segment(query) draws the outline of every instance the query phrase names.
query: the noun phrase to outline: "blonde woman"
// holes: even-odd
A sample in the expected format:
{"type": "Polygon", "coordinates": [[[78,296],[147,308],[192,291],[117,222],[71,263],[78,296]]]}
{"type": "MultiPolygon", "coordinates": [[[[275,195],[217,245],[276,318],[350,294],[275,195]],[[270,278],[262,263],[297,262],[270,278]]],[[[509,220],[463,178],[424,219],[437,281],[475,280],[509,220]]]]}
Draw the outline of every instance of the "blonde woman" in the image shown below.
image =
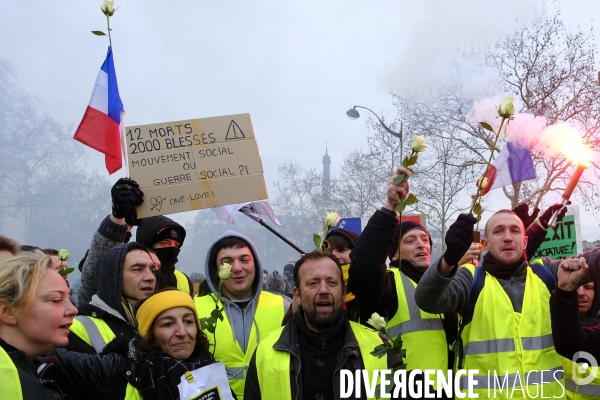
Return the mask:
{"type": "Polygon", "coordinates": [[[61,399],[60,389],[50,380],[43,377],[53,365],[38,368],[32,363],[33,359],[68,343],[69,328],[77,311],[70,301],[68,288],[64,280],[52,266],[51,257],[30,253],[23,253],[14,257],[0,261],[0,399],[61,399]]]}

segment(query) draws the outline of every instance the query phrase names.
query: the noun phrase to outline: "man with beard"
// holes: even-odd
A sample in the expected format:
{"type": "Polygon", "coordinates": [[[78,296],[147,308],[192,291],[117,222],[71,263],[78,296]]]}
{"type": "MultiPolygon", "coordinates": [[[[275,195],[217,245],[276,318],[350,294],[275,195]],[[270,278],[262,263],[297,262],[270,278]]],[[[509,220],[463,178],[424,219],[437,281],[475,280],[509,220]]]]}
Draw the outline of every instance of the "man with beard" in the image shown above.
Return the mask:
{"type": "MultiPolygon", "coordinates": [[[[360,317],[363,324],[375,312],[386,318],[388,331],[395,336],[400,334],[406,354],[404,359],[408,370],[448,370],[448,343],[452,343],[456,335],[457,326],[456,317],[442,319],[441,315],[426,312],[419,309],[414,299],[415,290],[423,274],[430,265],[431,243],[430,235],[424,227],[416,222],[406,221],[400,224],[397,215],[397,203],[408,196],[409,190],[408,181],[394,186],[393,179],[400,174],[410,175],[409,171],[399,166],[395,175],[388,179],[387,204],[373,214],[350,255],[351,264],[349,270],[348,290],[352,292],[359,307],[360,317]],[[388,255],[391,261],[388,268],[386,264],[388,255]],[[448,342],[445,331],[445,327],[448,334],[448,342]]],[[[457,263],[465,252],[454,254],[457,263]]]]}
{"type": "Polygon", "coordinates": [[[160,262],[160,269],[157,270],[157,290],[168,287],[174,287],[189,294],[193,297],[194,292],[193,288],[193,284],[188,276],[174,267],[177,262],[180,249],[185,239],[186,233],[185,229],[179,224],[167,217],[163,216],[156,216],[143,219],[143,224],[138,227],[136,234],[136,241],[145,245],[154,250],[160,262]]]}
{"type": "MultiPolygon", "coordinates": [[[[293,276],[295,281],[294,300],[301,303],[293,317],[285,326],[274,332],[260,343],[252,358],[248,372],[244,395],[246,400],[265,399],[320,399],[327,400],[340,398],[340,369],[349,370],[366,369],[371,377],[373,370],[390,368],[399,360],[393,357],[379,358],[370,354],[375,347],[383,343],[377,333],[359,324],[349,321],[342,307],[345,292],[341,267],[336,257],[329,253],[315,251],[305,255],[296,263],[293,276]]],[[[367,398],[363,386],[361,398],[367,398]]]]}

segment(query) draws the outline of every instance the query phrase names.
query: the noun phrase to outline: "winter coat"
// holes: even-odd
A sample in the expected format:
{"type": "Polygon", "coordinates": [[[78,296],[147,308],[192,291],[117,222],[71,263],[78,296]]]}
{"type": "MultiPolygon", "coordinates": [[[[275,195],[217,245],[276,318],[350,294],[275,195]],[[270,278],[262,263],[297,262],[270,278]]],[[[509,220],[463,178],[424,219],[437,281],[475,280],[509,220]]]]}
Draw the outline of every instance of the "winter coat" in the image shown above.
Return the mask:
{"type": "Polygon", "coordinates": [[[81,285],[77,296],[79,306],[89,303],[93,295],[97,292],[96,269],[96,265],[100,257],[107,251],[113,247],[123,243],[127,232],[127,224],[120,225],[111,221],[110,216],[107,216],[102,222],[94,235],[82,268],[81,281],[81,285]]]}
{"type": "MultiPolygon", "coordinates": [[[[577,290],[567,291],[561,289],[557,287],[551,296],[550,301],[551,322],[552,326],[552,333],[555,349],[558,354],[568,359],[572,359],[576,353],[582,351],[590,353],[596,360],[600,359],[600,321],[596,318],[592,318],[580,319],[579,315],[577,290]]],[[[600,282],[596,281],[594,286],[599,287],[600,282]]],[[[598,311],[593,306],[591,311],[598,311]]],[[[598,296],[598,291],[595,290],[595,296],[598,296]]]]}
{"type": "MultiPolygon", "coordinates": [[[[299,348],[300,344],[298,329],[298,324],[304,322],[300,321],[302,312],[300,307],[292,319],[284,327],[279,338],[273,346],[278,350],[291,353],[290,362],[290,380],[292,399],[303,399],[303,389],[314,382],[302,382],[301,367],[310,368],[310,366],[302,366],[300,352],[303,350],[299,348]]],[[[351,328],[346,313],[341,313],[340,318],[343,325],[342,329],[344,336],[343,344],[340,348],[335,367],[333,389],[336,399],[340,399],[340,370],[344,369],[352,371],[365,368],[363,362],[358,343],[351,328]]],[[[246,379],[244,394],[244,400],[261,400],[261,395],[256,362],[256,351],[251,360],[246,379]]],[[[388,354],[387,364],[390,369],[402,362],[396,356],[388,354]]],[[[365,393],[364,386],[360,393],[365,393]]]]}
{"type": "Polygon", "coordinates": [[[13,389],[21,392],[23,400],[58,400],[63,399],[62,393],[55,381],[46,377],[46,374],[53,369],[59,369],[54,365],[48,365],[38,374],[36,367],[25,353],[17,349],[0,339],[0,344],[1,350],[7,354],[9,359],[4,356],[0,355],[0,376],[1,384],[0,393],[6,393],[13,389]],[[13,372],[15,367],[17,374],[16,377],[13,372]],[[13,365],[8,364],[12,362],[13,365]]]}

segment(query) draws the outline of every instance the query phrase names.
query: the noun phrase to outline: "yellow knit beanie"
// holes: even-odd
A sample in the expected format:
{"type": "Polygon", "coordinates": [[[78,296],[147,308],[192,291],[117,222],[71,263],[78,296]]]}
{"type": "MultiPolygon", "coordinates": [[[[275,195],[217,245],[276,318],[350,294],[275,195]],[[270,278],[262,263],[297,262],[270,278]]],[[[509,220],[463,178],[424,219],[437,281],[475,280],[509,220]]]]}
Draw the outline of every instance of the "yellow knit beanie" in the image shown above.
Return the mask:
{"type": "Polygon", "coordinates": [[[197,326],[200,327],[196,306],[192,298],[184,292],[179,290],[168,290],[163,292],[157,293],[149,297],[139,308],[136,314],[136,318],[138,322],[138,328],[140,335],[145,339],[152,325],[152,324],[158,315],[169,309],[177,307],[187,307],[194,313],[197,326]]]}

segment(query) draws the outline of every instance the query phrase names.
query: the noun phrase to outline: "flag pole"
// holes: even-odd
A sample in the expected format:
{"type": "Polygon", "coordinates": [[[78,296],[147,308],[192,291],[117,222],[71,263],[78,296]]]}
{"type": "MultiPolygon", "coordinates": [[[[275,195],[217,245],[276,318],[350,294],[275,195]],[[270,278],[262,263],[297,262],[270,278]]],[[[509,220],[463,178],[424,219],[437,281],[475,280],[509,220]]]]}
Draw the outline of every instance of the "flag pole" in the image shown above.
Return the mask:
{"type": "Polygon", "coordinates": [[[283,241],[301,254],[306,254],[306,252],[301,249],[284,236],[269,226],[263,218],[258,218],[256,219],[244,213],[240,210],[239,211],[243,214],[252,219],[256,221],[261,225],[267,229],[283,241]]]}

